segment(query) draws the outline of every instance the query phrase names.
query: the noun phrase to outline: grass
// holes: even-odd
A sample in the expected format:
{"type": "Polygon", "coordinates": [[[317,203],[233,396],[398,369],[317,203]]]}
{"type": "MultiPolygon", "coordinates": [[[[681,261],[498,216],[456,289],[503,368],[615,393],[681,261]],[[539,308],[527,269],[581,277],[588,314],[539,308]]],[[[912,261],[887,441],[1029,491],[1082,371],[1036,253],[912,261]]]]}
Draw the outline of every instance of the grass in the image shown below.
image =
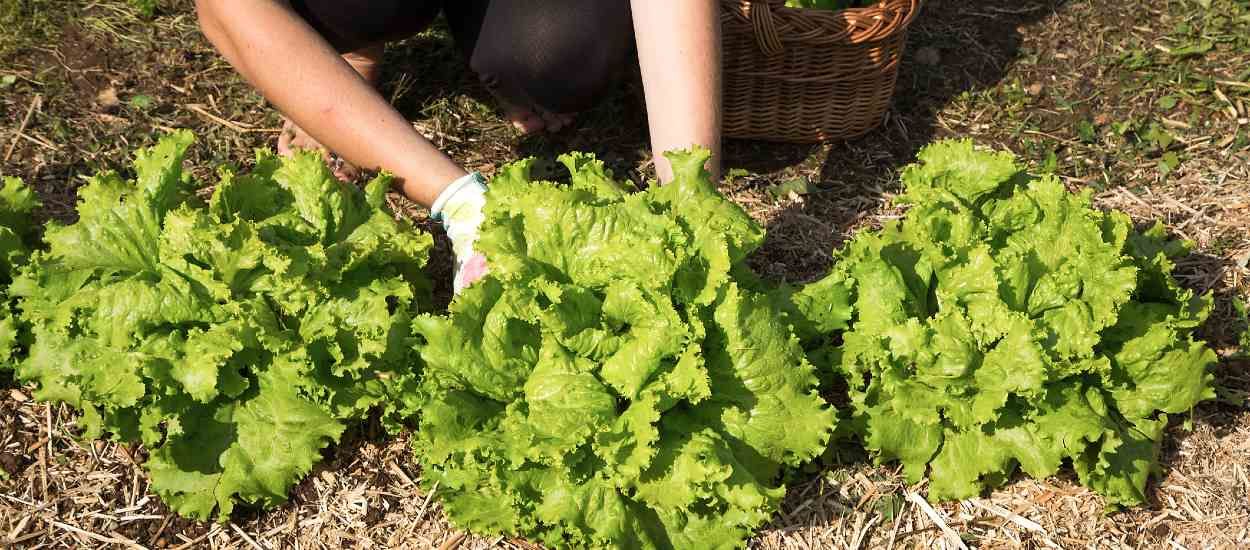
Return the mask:
{"type": "MultiPolygon", "coordinates": [[[[1203,405],[1171,428],[1163,450],[1164,472],[1147,507],[1107,516],[1099,500],[1066,475],[1044,480],[1020,479],[984,497],[923,510],[894,468],[867,466],[860,455],[795,487],[776,523],[752,543],[757,548],[932,547],[946,544],[934,517],[970,544],[991,547],[1246,547],[1250,506],[1250,378],[1240,338],[1247,323],[1234,304],[1250,295],[1250,3],[1243,0],[1164,0],[1153,2],[1086,0],[930,0],[910,36],[893,110],[880,130],[852,142],[814,146],[728,142],[725,191],[769,227],[768,244],[751,261],[756,271],[775,280],[808,281],[829,268],[831,250],[854,232],[895,215],[896,172],[933,138],[958,136],[1017,152],[1037,170],[1056,173],[1072,189],[1091,189],[1101,206],[1123,209],[1144,225],[1160,219],[1196,248],[1177,270],[1183,283],[1216,296],[1216,312],[1202,332],[1222,356],[1217,379],[1221,400],[1203,405]]],[[[46,205],[39,215],[69,222],[76,189],[85,176],[102,169],[125,170],[130,153],[165,129],[191,127],[200,139],[188,164],[202,171],[217,163],[245,164],[255,148],[272,144],[279,117],[231,71],[198,33],[189,0],[162,0],[151,19],[127,1],[7,0],[0,2],[0,174],[20,176],[35,187],[46,205]]],[[[179,520],[146,492],[142,448],[75,440],[75,414],[67,408],[33,403],[29,388],[0,383],[0,484],[0,540],[23,546],[139,546],[292,547],[529,547],[522,541],[465,538],[448,525],[430,496],[414,486],[421,476],[402,439],[385,441],[358,434],[328,452],[326,463],[295,490],[291,503],[269,513],[244,512],[225,526],[179,520]]],[[[642,181],[650,172],[639,84],[627,78],[607,100],[560,135],[520,138],[506,125],[438,28],[389,48],[383,90],[426,136],[467,167],[490,173],[511,159],[574,149],[596,151],[619,173],[642,181]]],[[[451,263],[446,243],[440,240],[431,275],[446,284],[451,263]]],[[[420,220],[422,210],[397,198],[395,202],[420,220]]]]}
{"type": "Polygon", "coordinates": [[[62,3],[51,0],[7,0],[0,4],[0,56],[7,56],[21,49],[48,43],[56,39],[62,26],[69,20],[72,12],[66,10],[62,3]]]}

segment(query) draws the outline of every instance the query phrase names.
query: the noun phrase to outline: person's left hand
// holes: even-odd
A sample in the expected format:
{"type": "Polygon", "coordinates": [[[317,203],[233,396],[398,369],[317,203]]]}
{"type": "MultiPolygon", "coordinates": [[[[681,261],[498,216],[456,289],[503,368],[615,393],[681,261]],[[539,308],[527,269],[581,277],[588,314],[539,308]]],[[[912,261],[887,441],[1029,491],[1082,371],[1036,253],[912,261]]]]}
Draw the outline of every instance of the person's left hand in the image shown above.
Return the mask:
{"type": "Polygon", "coordinates": [[[480,227],[484,219],[485,194],[486,190],[484,180],[479,173],[473,172],[455,181],[440,194],[431,211],[435,219],[441,220],[448,236],[452,242],[456,265],[453,282],[454,293],[458,294],[465,288],[485,276],[488,270],[485,256],[474,249],[480,227]]]}

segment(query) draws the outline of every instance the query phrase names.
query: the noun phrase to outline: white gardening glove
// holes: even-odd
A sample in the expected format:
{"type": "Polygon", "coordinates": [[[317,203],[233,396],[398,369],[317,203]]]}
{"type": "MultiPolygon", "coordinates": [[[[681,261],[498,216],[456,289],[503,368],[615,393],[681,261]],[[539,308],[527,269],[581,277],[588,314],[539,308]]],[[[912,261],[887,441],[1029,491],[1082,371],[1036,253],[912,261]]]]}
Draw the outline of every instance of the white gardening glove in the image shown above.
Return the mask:
{"type": "Polygon", "coordinates": [[[480,173],[473,172],[455,181],[444,190],[436,200],[431,209],[432,218],[442,222],[448,236],[452,242],[456,263],[453,285],[456,294],[485,275],[487,268],[485,257],[473,248],[478,236],[479,228],[484,219],[485,191],[485,181],[480,173]]]}

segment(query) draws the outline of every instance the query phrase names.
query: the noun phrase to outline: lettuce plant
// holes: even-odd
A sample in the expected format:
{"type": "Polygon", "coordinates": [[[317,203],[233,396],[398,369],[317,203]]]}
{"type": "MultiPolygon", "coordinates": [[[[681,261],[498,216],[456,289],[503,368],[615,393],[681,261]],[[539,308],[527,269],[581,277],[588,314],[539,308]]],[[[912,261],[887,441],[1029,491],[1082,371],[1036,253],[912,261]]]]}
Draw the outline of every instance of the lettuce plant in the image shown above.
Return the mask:
{"type": "Polygon", "coordinates": [[[31,213],[39,204],[32,191],[17,178],[4,178],[0,194],[0,370],[12,370],[20,352],[27,331],[15,314],[13,301],[6,291],[17,271],[27,262],[35,239],[31,213]]]}
{"type": "Polygon", "coordinates": [[[1092,209],[1090,193],[1070,194],[1054,177],[1028,178],[1010,154],[975,151],[969,141],[946,141],[927,147],[902,176],[907,191],[899,200],[912,206],[904,220],[856,236],[838,256],[831,275],[796,294],[795,308],[807,314],[801,327],[825,346],[815,357],[830,358],[828,368],[845,378],[853,406],[854,428],[880,460],[899,460],[913,483],[928,474],[931,499],[962,499],[1004,482],[1018,467],[1033,477],[1049,476],[1069,461],[1082,482],[1116,506],[1143,503],[1145,483],[1158,464],[1158,445],[1170,413],[1183,413],[1213,394],[1209,369],[1216,357],[1191,334],[1209,313],[1210,301],[1178,286],[1171,274],[1173,257],[1186,251],[1184,244],[1167,240],[1161,226],[1137,233],[1126,214],[1092,209]]]}
{"type": "Polygon", "coordinates": [[[428,488],[435,488],[452,520],[477,532],[523,534],[557,547],[718,548],[738,546],[775,511],[784,492],[779,480],[784,466],[798,465],[823,451],[836,417],[816,392],[817,380],[795,336],[768,297],[747,289],[741,260],[762,242],[762,230],[740,208],[718,194],[704,169],[706,151],[669,154],[676,175],[672,183],[628,194],[594,158],[576,153],[561,158],[573,176],[570,187],[532,180],[528,160],[505,167],[489,186],[486,219],[478,245],[488,258],[491,273],[453,300],[447,317],[423,316],[414,322],[426,366],[421,384],[421,424],[414,443],[428,488]]]}
{"type": "Polygon", "coordinates": [[[153,490],[178,514],[227,519],[237,500],[269,506],[284,502],[289,488],[320,460],[321,450],[387,397],[397,383],[412,379],[414,355],[406,344],[430,239],[395,221],[382,204],[388,181],[375,179],[365,191],[338,183],[315,153],[282,160],[260,151],[254,169],[245,175],[225,168],[206,205],[196,197],[197,187],[181,167],[192,134],[178,131],[137,154],[133,181],[106,171],[80,189],[76,224],[48,226],[46,251],[36,253],[11,287],[35,336],[28,358],[18,367],[18,377],[37,384],[36,398],[80,407],[87,438],[108,433],[118,441],[142,442],[150,454],[146,462],[153,490]]]}

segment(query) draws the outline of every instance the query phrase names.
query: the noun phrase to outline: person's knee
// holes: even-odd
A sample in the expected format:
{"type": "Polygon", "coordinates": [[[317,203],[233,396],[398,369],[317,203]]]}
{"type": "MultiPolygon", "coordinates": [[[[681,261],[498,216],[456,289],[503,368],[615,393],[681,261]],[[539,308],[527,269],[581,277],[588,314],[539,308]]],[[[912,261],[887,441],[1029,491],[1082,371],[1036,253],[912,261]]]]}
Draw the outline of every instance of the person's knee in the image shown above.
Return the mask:
{"type": "Polygon", "coordinates": [[[486,55],[474,55],[472,66],[487,87],[506,101],[537,108],[554,113],[573,113],[588,109],[607,87],[613,77],[612,72],[599,64],[582,65],[571,60],[551,57],[536,59],[512,59],[486,55]]]}
{"type": "Polygon", "coordinates": [[[632,31],[627,2],[623,9],[609,10],[602,7],[613,2],[605,2],[590,13],[573,13],[579,10],[550,10],[545,14],[528,13],[528,19],[541,18],[520,26],[513,22],[516,31],[502,35],[483,34],[473,52],[470,65],[481,77],[485,85],[505,100],[532,106],[553,113],[572,113],[586,110],[604,94],[620,71],[633,45],[632,31]]]}

